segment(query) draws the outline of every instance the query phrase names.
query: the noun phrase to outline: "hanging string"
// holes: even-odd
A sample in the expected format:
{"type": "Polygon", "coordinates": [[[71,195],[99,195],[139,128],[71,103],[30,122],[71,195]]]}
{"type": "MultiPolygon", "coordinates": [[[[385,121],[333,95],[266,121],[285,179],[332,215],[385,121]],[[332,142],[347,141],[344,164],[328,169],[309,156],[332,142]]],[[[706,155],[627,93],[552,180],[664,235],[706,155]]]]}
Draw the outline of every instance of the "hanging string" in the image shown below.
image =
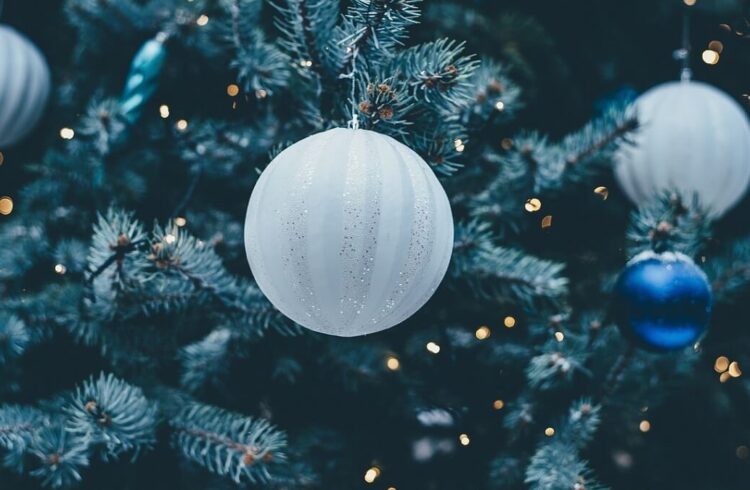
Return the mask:
{"type": "Polygon", "coordinates": [[[352,50],[351,65],[351,71],[347,74],[340,75],[340,78],[345,79],[351,79],[351,92],[350,96],[352,107],[352,117],[347,126],[352,129],[359,129],[358,110],[356,99],[356,81],[357,65],[358,47],[353,44],[348,47],[348,49],[352,50]]]}
{"type": "Polygon", "coordinates": [[[683,11],[681,48],[675,51],[673,55],[674,58],[681,61],[681,66],[680,77],[681,81],[690,81],[692,78],[692,71],[690,67],[690,20],[689,7],[685,7],[683,11]]]}

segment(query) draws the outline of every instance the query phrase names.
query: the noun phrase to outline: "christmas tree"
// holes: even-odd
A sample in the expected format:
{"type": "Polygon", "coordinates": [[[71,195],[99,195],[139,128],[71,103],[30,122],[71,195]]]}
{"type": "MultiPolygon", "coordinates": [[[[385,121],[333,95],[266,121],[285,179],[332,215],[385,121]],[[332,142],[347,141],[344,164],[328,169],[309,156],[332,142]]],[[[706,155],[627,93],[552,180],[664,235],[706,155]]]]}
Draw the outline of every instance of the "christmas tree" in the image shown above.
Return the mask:
{"type": "MultiPolygon", "coordinates": [[[[644,127],[630,104],[638,93],[681,75],[672,53],[699,78],[746,102],[750,87],[749,24],[739,0],[544,2],[473,0],[79,0],[26,2],[7,0],[0,21],[32,39],[46,58],[52,76],[49,102],[39,124],[0,154],[0,488],[359,489],[745,489],[750,481],[750,387],[741,370],[750,362],[750,337],[746,327],[750,253],[747,198],[720,217],[702,200],[668,188],[636,207],[626,198],[613,173],[619,154],[637,144],[644,127]],[[351,126],[389,136],[415,151],[439,178],[451,203],[454,227],[452,258],[440,288],[420,311],[389,330],[352,339],[313,333],[282,315],[259,289],[246,260],[243,226],[251,192],[265,167],[289,146],[315,133],[351,126]],[[669,352],[633,331],[632,314],[646,300],[632,297],[622,270],[636,256],[674,273],[683,263],[698,281],[708,278],[714,306],[707,335],[699,324],[669,352]],[[683,29],[684,14],[690,14],[692,30],[683,29]]],[[[9,44],[0,47],[0,134],[27,121],[21,101],[43,98],[41,67],[14,86],[2,85],[24,66],[9,44]],[[9,87],[24,95],[2,98],[9,87]]],[[[677,314],[686,324],[696,304],[704,315],[712,306],[693,297],[677,314]]]]}

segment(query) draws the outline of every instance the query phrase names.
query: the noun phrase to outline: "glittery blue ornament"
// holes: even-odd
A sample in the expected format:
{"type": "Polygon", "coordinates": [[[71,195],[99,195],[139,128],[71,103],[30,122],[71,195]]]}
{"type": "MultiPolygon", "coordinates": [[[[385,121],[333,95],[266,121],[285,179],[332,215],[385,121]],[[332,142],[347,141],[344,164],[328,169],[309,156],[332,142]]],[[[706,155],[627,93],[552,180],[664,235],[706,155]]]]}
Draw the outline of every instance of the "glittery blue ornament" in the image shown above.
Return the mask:
{"type": "Polygon", "coordinates": [[[709,323],[712,307],[712,295],[709,283],[703,271],[688,257],[679,253],[668,252],[660,254],[645,251],[630,261],[620,275],[615,286],[613,307],[616,321],[624,335],[639,345],[647,349],[661,351],[675,350],[691,345],[703,335],[709,323]]]}
{"type": "Polygon", "coordinates": [[[139,119],[145,104],[158,88],[158,80],[167,54],[165,44],[167,37],[165,33],[159,33],[154,39],[150,39],[142,46],[133,59],[126,81],[124,90],[120,100],[123,114],[132,125],[139,119]]]}

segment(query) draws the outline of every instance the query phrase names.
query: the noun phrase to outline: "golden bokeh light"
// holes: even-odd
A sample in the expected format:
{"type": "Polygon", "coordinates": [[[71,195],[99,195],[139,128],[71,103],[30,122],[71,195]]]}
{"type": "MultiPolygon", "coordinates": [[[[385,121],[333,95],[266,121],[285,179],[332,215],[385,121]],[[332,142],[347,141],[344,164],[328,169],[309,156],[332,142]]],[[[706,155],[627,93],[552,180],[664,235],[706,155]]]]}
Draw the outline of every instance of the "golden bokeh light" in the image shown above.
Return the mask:
{"type": "Polygon", "coordinates": [[[486,326],[480,326],[475,332],[475,337],[479,340],[483,340],[488,338],[491,334],[491,330],[486,326]]]}
{"type": "Polygon", "coordinates": [[[0,199],[0,215],[9,215],[13,212],[14,204],[12,198],[8,196],[2,196],[0,199]]]}
{"type": "Polygon", "coordinates": [[[541,200],[537,198],[529,198],[526,202],[524,206],[525,210],[528,212],[536,212],[540,210],[542,205],[541,200]]]}

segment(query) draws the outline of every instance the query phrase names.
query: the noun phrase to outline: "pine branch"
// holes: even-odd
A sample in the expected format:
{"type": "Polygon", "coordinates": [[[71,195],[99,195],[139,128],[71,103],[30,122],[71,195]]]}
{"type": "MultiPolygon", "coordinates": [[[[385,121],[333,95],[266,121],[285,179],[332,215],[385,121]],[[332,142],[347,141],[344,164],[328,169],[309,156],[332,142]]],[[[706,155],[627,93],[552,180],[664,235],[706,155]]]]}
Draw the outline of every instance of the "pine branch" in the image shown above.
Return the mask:
{"type": "Polygon", "coordinates": [[[151,449],[156,442],[155,431],[157,422],[156,407],[145,398],[140,388],[130,385],[110,374],[105,376],[102,372],[97,379],[91,378],[78,388],[74,397],[64,409],[68,417],[67,430],[72,434],[86,441],[88,445],[96,449],[101,447],[100,454],[103,460],[115,459],[124,453],[133,452],[133,459],[137,458],[141,451],[151,449]]]}
{"type": "Polygon", "coordinates": [[[651,204],[644,205],[631,215],[630,223],[626,235],[629,241],[628,256],[633,257],[646,250],[652,250],[658,253],[666,251],[681,252],[691,257],[695,257],[704,247],[711,234],[711,223],[704,211],[699,206],[697,200],[687,203],[676,193],[664,193],[657,201],[651,204]]]}
{"type": "Polygon", "coordinates": [[[173,430],[173,444],[186,458],[202,466],[213,473],[228,477],[237,483],[265,483],[271,480],[274,467],[285,462],[286,435],[264,420],[247,417],[210,406],[194,403],[187,406],[177,415],[171,419],[170,424],[173,430]]]}

